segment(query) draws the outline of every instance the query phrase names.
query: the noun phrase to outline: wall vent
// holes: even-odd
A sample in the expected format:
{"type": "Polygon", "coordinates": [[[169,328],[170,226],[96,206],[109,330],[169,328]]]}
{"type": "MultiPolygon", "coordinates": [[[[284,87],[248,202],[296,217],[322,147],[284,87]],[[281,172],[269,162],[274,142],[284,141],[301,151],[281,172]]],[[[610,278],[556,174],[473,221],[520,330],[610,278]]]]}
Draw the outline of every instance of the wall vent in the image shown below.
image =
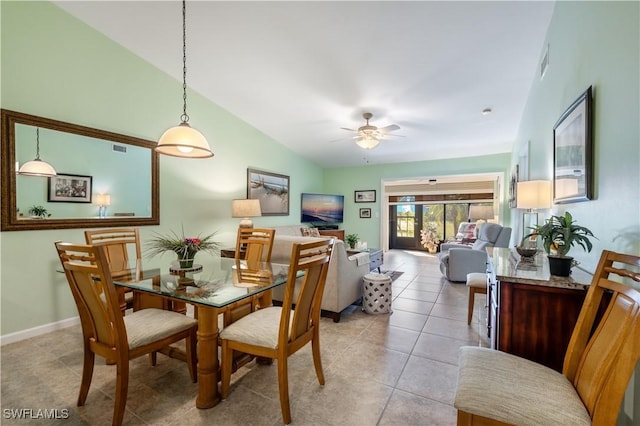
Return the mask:
{"type": "Polygon", "coordinates": [[[114,144],[113,145],[113,151],[124,153],[128,152],[127,151],[127,147],[125,146],[114,144]]]}

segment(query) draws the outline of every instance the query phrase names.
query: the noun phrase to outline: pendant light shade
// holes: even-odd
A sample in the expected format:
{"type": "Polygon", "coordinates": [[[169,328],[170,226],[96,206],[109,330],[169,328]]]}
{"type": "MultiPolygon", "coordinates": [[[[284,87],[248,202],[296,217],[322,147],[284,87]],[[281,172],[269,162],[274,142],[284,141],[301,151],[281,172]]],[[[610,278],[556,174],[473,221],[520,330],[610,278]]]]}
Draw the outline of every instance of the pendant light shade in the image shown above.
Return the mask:
{"type": "Polygon", "coordinates": [[[199,131],[193,128],[187,122],[182,123],[165,131],[161,137],[155,150],[160,153],[167,155],[179,157],[200,158],[207,158],[213,156],[206,139],[199,131]]]}
{"type": "Polygon", "coordinates": [[[186,1],[183,0],[182,5],[183,29],[183,111],[180,124],[165,131],[159,140],[155,150],[162,154],[178,157],[195,158],[207,158],[214,156],[206,139],[199,131],[193,128],[188,124],[189,118],[186,111],[186,90],[187,86],[186,81],[186,1]]]}
{"type": "Polygon", "coordinates": [[[16,173],[20,175],[31,176],[52,177],[57,175],[55,169],[48,163],[40,159],[39,150],[39,128],[36,129],[37,139],[37,149],[36,158],[23,164],[16,173]]]}

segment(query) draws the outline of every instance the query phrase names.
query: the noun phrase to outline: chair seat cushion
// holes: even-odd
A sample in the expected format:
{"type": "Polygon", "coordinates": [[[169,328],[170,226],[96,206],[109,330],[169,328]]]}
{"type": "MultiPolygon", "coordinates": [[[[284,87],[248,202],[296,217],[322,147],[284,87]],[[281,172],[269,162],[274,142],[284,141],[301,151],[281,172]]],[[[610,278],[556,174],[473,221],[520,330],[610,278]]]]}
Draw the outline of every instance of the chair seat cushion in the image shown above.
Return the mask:
{"type": "Polygon", "coordinates": [[[236,341],[253,345],[275,349],[278,345],[278,334],[281,316],[283,308],[274,306],[258,310],[244,317],[224,328],[220,333],[219,338],[229,340],[236,341]]]}
{"type": "Polygon", "coordinates": [[[460,348],[457,390],[454,405],[458,410],[516,425],[591,425],[591,419],[579,396],[570,382],[561,374],[549,368],[531,361],[506,353],[485,348],[467,346],[460,348]]]}
{"type": "Polygon", "coordinates": [[[197,320],[182,314],[176,312],[153,308],[136,311],[123,317],[127,333],[129,349],[137,348],[164,338],[197,325],[197,320]]]}

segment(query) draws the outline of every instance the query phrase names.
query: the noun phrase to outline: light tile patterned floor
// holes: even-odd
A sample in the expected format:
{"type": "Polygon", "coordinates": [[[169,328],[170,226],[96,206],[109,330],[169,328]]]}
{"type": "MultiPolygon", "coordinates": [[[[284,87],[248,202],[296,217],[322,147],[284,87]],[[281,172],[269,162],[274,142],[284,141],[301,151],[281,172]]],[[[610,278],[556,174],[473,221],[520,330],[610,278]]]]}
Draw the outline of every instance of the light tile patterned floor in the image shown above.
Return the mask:
{"type": "MultiPolygon", "coordinates": [[[[322,357],[326,381],[325,386],[319,386],[314,371],[310,349],[304,348],[289,359],[289,377],[293,424],[304,425],[454,425],[456,414],[453,404],[457,366],[457,349],[463,345],[488,345],[481,328],[484,318],[482,296],[476,300],[474,319],[470,327],[466,323],[467,290],[464,284],[452,284],[441,277],[435,257],[426,253],[394,250],[385,254],[384,270],[396,270],[405,272],[393,284],[393,314],[370,315],[353,306],[338,324],[323,318],[321,325],[322,357]]],[[[68,425],[107,425],[111,423],[115,380],[114,367],[97,362],[87,404],[83,407],[75,407],[82,367],[81,330],[77,326],[1,347],[1,404],[3,425],[53,424],[68,425]],[[68,409],[70,418],[51,421],[6,418],[7,409],[57,410],[68,409]]],[[[159,355],[157,367],[151,367],[146,357],[132,361],[125,421],[126,425],[252,425],[281,425],[276,366],[249,364],[235,374],[229,398],[212,409],[202,410],[195,408],[197,385],[190,382],[185,364],[159,355]]]]}

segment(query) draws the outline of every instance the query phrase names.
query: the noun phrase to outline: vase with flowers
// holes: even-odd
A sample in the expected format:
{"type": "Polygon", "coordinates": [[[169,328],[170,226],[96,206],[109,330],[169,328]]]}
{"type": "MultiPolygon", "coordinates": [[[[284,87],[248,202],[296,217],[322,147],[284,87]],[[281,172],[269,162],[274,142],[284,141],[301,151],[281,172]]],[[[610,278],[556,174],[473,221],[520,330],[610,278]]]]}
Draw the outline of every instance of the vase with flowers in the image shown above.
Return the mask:
{"type": "Polygon", "coordinates": [[[154,238],[147,243],[147,253],[152,256],[161,254],[167,251],[171,251],[176,254],[181,268],[191,268],[196,254],[202,251],[217,254],[219,251],[219,243],[213,240],[215,233],[204,236],[188,237],[184,237],[184,228],[180,236],[176,233],[172,231],[170,234],[166,235],[155,234],[154,238]]]}
{"type": "Polygon", "coordinates": [[[437,232],[437,226],[435,222],[428,222],[425,226],[420,232],[421,240],[421,244],[427,249],[429,253],[436,253],[438,249],[441,238],[437,232]]]}

